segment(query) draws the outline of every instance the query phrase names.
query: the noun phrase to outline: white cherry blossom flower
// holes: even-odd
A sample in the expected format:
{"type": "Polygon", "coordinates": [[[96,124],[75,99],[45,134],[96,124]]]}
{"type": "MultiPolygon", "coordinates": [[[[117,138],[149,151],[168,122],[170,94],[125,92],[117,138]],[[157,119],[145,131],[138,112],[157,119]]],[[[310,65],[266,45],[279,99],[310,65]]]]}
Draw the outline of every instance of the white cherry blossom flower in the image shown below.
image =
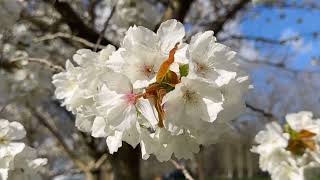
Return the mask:
{"type": "Polygon", "coordinates": [[[66,71],[55,75],[54,74],[52,83],[54,84],[56,88],[55,95],[57,99],[62,99],[64,100],[63,105],[69,110],[74,112],[79,105],[80,105],[84,98],[80,88],[80,81],[79,77],[82,72],[81,73],[81,68],[75,67],[74,66],[70,61],[66,61],[66,71]]]}
{"type": "Polygon", "coordinates": [[[76,126],[80,130],[86,132],[91,132],[92,125],[97,113],[96,111],[95,102],[93,98],[98,94],[98,90],[102,87],[104,81],[102,80],[103,76],[111,70],[106,67],[110,55],[111,56],[115,49],[113,46],[109,45],[104,49],[97,53],[87,49],[82,49],[77,51],[77,53],[73,57],[73,59],[77,64],[76,68],[70,61],[66,61],[66,71],[60,73],[53,76],[53,83],[56,87],[55,95],[57,99],[62,99],[64,100],[62,105],[66,106],[66,108],[76,114],[76,126]]]}
{"type": "Polygon", "coordinates": [[[183,77],[180,83],[176,85],[175,89],[167,94],[166,95],[163,100],[164,108],[166,115],[165,124],[172,124],[181,128],[185,128],[191,130],[192,132],[196,131],[203,130],[205,126],[203,122],[214,122],[216,119],[218,114],[222,109],[221,105],[222,95],[218,88],[213,84],[209,84],[198,80],[194,80],[183,77]]]}
{"type": "Polygon", "coordinates": [[[255,139],[258,145],[252,148],[252,151],[259,154],[259,163],[261,170],[269,172],[273,180],[283,180],[281,179],[289,180],[293,179],[302,180],[304,179],[304,172],[305,168],[319,166],[320,164],[319,157],[319,138],[320,134],[319,127],[319,119],[312,119],[312,112],[301,111],[303,112],[288,114],[286,117],[287,124],[282,128],[277,122],[273,122],[266,125],[266,129],[258,133],[255,139]]]}
{"type": "Polygon", "coordinates": [[[26,134],[26,132],[24,128],[20,123],[16,122],[10,122],[7,120],[1,119],[0,122],[0,157],[1,161],[0,165],[0,169],[4,168],[11,168],[13,160],[17,154],[21,153],[25,147],[25,143],[16,142],[14,141],[24,138],[26,134]]]}
{"type": "Polygon", "coordinates": [[[197,34],[192,37],[187,54],[189,59],[190,59],[189,66],[190,69],[189,74],[190,77],[200,79],[207,82],[214,82],[218,79],[220,75],[224,78],[227,74],[229,76],[228,79],[233,79],[236,77],[238,69],[235,61],[236,53],[230,50],[230,48],[224,45],[217,43],[212,31],[205,31],[207,32],[197,34]]]}
{"type": "Polygon", "coordinates": [[[47,159],[37,159],[35,150],[27,146],[22,142],[15,142],[20,140],[26,136],[26,132],[24,128],[20,123],[16,122],[10,122],[7,120],[1,119],[0,122],[0,180],[20,180],[22,179],[27,180],[42,179],[37,173],[39,168],[47,163],[47,159]]]}
{"type": "Polygon", "coordinates": [[[176,44],[181,42],[185,34],[185,31],[183,25],[175,20],[168,20],[160,25],[157,34],[148,29],[140,26],[134,26],[129,29],[121,45],[122,48],[121,55],[125,63],[122,67],[122,73],[126,74],[131,80],[134,86],[138,88],[141,87],[145,87],[151,83],[155,81],[154,79],[161,65],[168,57],[170,50],[174,48],[176,44]]]}
{"type": "Polygon", "coordinates": [[[200,33],[192,37],[190,44],[183,42],[185,32],[183,24],[175,20],[169,20],[162,23],[156,33],[146,28],[139,26],[130,27],[118,50],[111,47],[97,53],[90,50],[80,50],[72,57],[78,66],[74,66],[68,61],[66,71],[54,76],[53,82],[56,87],[56,97],[63,100],[63,104],[76,115],[76,126],[79,130],[91,133],[92,137],[102,137],[106,139],[110,154],[116,152],[122,145],[123,141],[134,147],[140,144],[143,159],[147,159],[152,154],[156,156],[159,161],[167,161],[173,156],[188,159],[198,152],[200,145],[207,145],[215,143],[228,128],[228,123],[244,111],[244,103],[243,98],[248,88],[249,84],[247,75],[241,71],[235,61],[237,54],[224,45],[217,43],[211,31],[200,33]]]}

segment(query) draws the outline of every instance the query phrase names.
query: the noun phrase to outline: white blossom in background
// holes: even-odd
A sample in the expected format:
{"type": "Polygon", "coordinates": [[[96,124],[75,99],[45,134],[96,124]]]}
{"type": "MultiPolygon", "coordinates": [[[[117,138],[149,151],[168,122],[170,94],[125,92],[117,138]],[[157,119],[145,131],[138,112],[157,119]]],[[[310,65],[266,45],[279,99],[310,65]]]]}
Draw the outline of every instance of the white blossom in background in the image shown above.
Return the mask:
{"type": "Polygon", "coordinates": [[[14,25],[20,16],[20,13],[22,9],[22,7],[21,3],[17,0],[0,0],[0,24],[1,24],[0,28],[0,32],[5,29],[10,28],[14,25]]]}
{"type": "Polygon", "coordinates": [[[212,144],[217,142],[228,127],[228,123],[242,113],[244,108],[243,98],[249,86],[248,76],[240,70],[236,62],[236,53],[224,45],[217,43],[212,31],[196,34],[191,40],[190,44],[184,43],[185,30],[183,24],[175,20],[169,20],[162,23],[156,33],[144,27],[136,26],[129,28],[119,49],[115,51],[114,47],[110,46],[99,52],[93,52],[89,50],[79,50],[73,58],[77,64],[73,65],[69,60],[66,65],[66,71],[53,76],[53,83],[56,87],[55,95],[59,99],[63,100],[63,104],[76,115],[76,125],[80,130],[88,132],[95,137],[105,137],[110,153],[116,152],[122,145],[122,141],[126,142],[135,147],[140,143],[143,160],[148,158],[152,154],[156,156],[159,161],[167,161],[174,155],[175,157],[189,159],[199,151],[199,146],[212,144]]]}
{"type": "Polygon", "coordinates": [[[286,117],[287,124],[282,128],[277,122],[273,122],[266,125],[266,129],[259,132],[256,136],[255,140],[258,145],[252,148],[252,151],[260,155],[259,162],[260,168],[264,171],[269,172],[273,180],[304,180],[304,169],[312,167],[319,167],[320,165],[320,119],[313,119],[311,112],[302,111],[298,113],[288,114],[286,117]]]}
{"type": "Polygon", "coordinates": [[[3,180],[36,180],[41,178],[37,173],[43,165],[47,164],[47,159],[36,158],[36,151],[30,147],[29,147],[22,142],[16,142],[22,139],[26,136],[26,132],[24,128],[20,123],[16,122],[10,122],[4,119],[0,119],[0,179],[3,180]]]}
{"type": "Polygon", "coordinates": [[[118,16],[121,23],[125,22],[131,25],[134,24],[141,24],[145,25],[150,28],[151,28],[155,27],[160,20],[161,16],[161,13],[157,7],[146,1],[132,0],[119,0],[115,3],[117,8],[116,13],[118,16]]]}

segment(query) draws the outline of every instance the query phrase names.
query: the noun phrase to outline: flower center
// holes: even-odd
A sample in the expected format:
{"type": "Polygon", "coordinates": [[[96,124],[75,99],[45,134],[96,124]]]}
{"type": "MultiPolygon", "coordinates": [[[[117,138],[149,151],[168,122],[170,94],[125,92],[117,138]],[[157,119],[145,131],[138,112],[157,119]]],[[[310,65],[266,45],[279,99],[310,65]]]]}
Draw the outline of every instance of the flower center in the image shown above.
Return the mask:
{"type": "Polygon", "coordinates": [[[309,150],[314,151],[316,147],[316,143],[313,137],[317,134],[310,131],[302,129],[299,133],[288,126],[287,125],[285,132],[289,133],[290,137],[287,148],[286,149],[293,153],[295,155],[301,156],[302,155],[305,153],[306,149],[311,149],[309,150]]]}
{"type": "Polygon", "coordinates": [[[183,96],[185,100],[187,103],[195,104],[199,101],[198,100],[196,92],[190,91],[191,90],[186,90],[183,96]]]}
{"type": "Polygon", "coordinates": [[[146,77],[147,76],[149,79],[154,73],[153,66],[149,65],[144,65],[142,69],[142,70],[146,77]]]}
{"type": "Polygon", "coordinates": [[[133,93],[130,93],[125,95],[126,100],[129,105],[135,105],[137,101],[137,99],[140,97],[138,95],[133,93]]]}
{"type": "Polygon", "coordinates": [[[205,76],[206,72],[210,69],[206,64],[200,63],[196,63],[196,71],[203,76],[205,76]]]}

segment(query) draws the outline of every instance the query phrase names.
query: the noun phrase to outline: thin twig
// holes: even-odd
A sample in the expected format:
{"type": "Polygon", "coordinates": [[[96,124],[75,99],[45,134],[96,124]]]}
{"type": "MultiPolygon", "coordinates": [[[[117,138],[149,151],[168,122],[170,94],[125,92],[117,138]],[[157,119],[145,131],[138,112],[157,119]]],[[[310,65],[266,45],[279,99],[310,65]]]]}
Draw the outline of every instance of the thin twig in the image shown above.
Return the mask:
{"type": "MultiPolygon", "coordinates": [[[[237,39],[238,40],[242,40],[255,41],[270,44],[282,45],[286,45],[286,43],[299,40],[300,38],[301,40],[302,35],[297,35],[286,38],[281,39],[279,40],[265,37],[261,37],[246,35],[229,35],[228,37],[221,39],[218,41],[223,42],[229,40],[237,39]]],[[[307,34],[305,35],[312,35],[318,32],[312,32],[314,33],[307,34]]]]}
{"type": "Polygon", "coordinates": [[[52,63],[46,59],[38,58],[28,58],[28,60],[29,62],[41,64],[49,68],[50,70],[51,68],[54,72],[55,73],[61,72],[64,71],[64,68],[58,65],[56,65],[52,63]]]}
{"type": "Polygon", "coordinates": [[[255,107],[252,105],[248,103],[246,103],[246,107],[252,110],[253,111],[258,112],[264,116],[268,118],[275,118],[275,116],[271,113],[265,111],[265,110],[257,108],[258,107],[255,107]]]}
{"type": "MultiPolygon", "coordinates": [[[[86,39],[66,33],[58,32],[59,33],[52,34],[48,34],[46,35],[35,39],[34,42],[39,42],[48,40],[52,40],[58,38],[66,38],[72,40],[76,42],[78,42],[90,48],[94,49],[96,46],[97,45],[91,42],[86,40],[86,39]]],[[[106,46],[98,45],[97,48],[102,49],[106,48],[104,47],[106,46]]]]}
{"type": "Polygon", "coordinates": [[[272,67],[279,68],[287,72],[289,72],[295,74],[302,73],[306,73],[311,74],[320,73],[320,71],[318,70],[313,70],[305,71],[296,69],[288,68],[284,62],[270,62],[263,59],[250,59],[239,55],[239,57],[243,63],[247,63],[259,65],[264,65],[272,67]]]}
{"type": "Polygon", "coordinates": [[[94,50],[94,51],[98,51],[97,50],[100,44],[104,34],[105,34],[105,30],[106,31],[110,21],[113,16],[114,13],[116,9],[116,4],[112,9],[109,16],[106,21],[105,20],[104,26],[100,33],[99,32],[99,37],[95,45],[94,50]]]}
{"type": "Polygon", "coordinates": [[[187,180],[194,180],[194,179],[186,169],[184,166],[179,164],[179,163],[172,159],[170,159],[170,162],[179,170],[181,170],[187,180]]]}
{"type": "Polygon", "coordinates": [[[108,158],[107,154],[103,154],[95,163],[93,167],[95,169],[99,169],[105,162],[108,158]]]}

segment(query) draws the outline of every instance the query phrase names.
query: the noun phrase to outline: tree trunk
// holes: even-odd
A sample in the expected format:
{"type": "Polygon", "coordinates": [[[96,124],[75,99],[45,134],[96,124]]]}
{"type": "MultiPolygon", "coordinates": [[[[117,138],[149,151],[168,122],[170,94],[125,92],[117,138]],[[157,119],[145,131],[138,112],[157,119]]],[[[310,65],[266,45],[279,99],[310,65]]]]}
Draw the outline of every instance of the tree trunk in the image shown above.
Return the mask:
{"type": "Polygon", "coordinates": [[[123,142],[123,146],[119,149],[117,153],[113,154],[111,158],[111,162],[114,178],[114,180],[139,180],[140,178],[140,149],[138,145],[134,150],[130,145],[129,145],[123,142]]]}

